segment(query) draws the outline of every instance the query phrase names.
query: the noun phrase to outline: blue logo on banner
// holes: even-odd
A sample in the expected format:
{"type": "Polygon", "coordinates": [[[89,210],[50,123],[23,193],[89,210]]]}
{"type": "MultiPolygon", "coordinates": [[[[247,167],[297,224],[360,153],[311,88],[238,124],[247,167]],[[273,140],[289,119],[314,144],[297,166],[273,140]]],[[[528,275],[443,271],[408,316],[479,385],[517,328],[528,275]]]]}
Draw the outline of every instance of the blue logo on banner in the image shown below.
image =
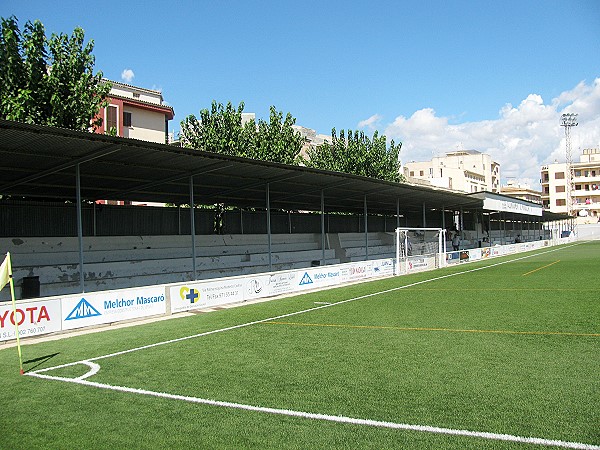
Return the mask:
{"type": "Polygon", "coordinates": [[[311,284],[314,282],[306,271],[299,284],[300,285],[304,285],[311,284]]]}
{"type": "Polygon", "coordinates": [[[102,315],[92,305],[83,298],[82,298],[72,311],[68,315],[65,320],[72,320],[88,318],[102,315]]]}

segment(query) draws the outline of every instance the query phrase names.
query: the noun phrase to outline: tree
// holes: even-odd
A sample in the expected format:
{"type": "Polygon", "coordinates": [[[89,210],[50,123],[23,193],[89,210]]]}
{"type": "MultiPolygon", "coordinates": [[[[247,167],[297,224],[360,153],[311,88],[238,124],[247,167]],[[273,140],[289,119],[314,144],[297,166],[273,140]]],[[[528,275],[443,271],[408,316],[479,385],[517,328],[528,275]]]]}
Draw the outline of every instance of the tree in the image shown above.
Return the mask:
{"type": "Polygon", "coordinates": [[[400,166],[399,155],[402,143],[397,144],[392,140],[388,148],[385,135],[379,136],[378,131],[374,133],[372,140],[362,132],[347,130],[347,138],[343,129],[337,137],[336,129],[332,129],[332,143],[327,142],[314,148],[309,149],[303,162],[306,166],[321,169],[364,176],[383,180],[399,182],[404,181],[404,177],[400,173],[400,166]]]}
{"type": "Polygon", "coordinates": [[[101,123],[98,113],[101,107],[107,106],[106,98],[112,85],[102,81],[102,72],[93,73],[95,58],[92,54],[94,44],[91,40],[84,46],[84,31],[80,28],[75,28],[71,37],[62,33],[46,38],[44,27],[40,21],[27,22],[22,32],[19,28],[17,19],[13,16],[7,19],[2,18],[0,32],[0,117],[4,119],[82,130],[98,127],[101,123]]]}
{"type": "Polygon", "coordinates": [[[283,112],[278,111],[274,106],[270,106],[270,117],[268,122],[261,119],[257,122],[253,119],[242,125],[243,102],[236,108],[229,102],[225,106],[213,100],[210,111],[205,109],[200,112],[200,120],[193,115],[188,116],[181,124],[181,140],[186,147],[213,152],[287,164],[296,164],[304,141],[300,134],[291,127],[295,124],[295,120],[289,112],[283,118],[283,112]]]}
{"type": "Polygon", "coordinates": [[[200,110],[200,121],[193,115],[189,115],[185,120],[181,122],[181,139],[185,147],[193,148],[211,152],[238,156],[243,152],[242,144],[246,138],[243,133],[244,129],[242,126],[242,114],[244,106],[243,102],[236,108],[229,101],[226,106],[213,100],[210,111],[206,109],[200,110]]]}

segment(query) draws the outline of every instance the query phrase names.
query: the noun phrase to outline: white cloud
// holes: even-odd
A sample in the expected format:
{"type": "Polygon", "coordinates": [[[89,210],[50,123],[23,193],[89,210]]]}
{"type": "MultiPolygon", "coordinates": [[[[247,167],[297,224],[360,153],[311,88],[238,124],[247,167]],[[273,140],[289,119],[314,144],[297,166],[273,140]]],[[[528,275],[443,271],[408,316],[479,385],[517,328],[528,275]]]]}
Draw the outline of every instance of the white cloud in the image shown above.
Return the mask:
{"type": "Polygon", "coordinates": [[[578,112],[579,126],[572,128],[573,161],[578,161],[581,149],[600,146],[600,77],[589,84],[582,82],[569,91],[564,92],[547,104],[540,95],[530,94],[517,107],[507,103],[501,108],[497,119],[451,125],[447,117],[437,117],[435,110],[428,108],[417,111],[410,117],[400,116],[385,127],[384,135],[403,142],[401,157],[403,161],[427,161],[434,155],[440,155],[458,149],[474,149],[490,155],[500,164],[503,184],[510,177],[539,189],[540,166],[557,161],[564,162],[565,144],[564,129],[560,125],[560,114],[567,112],[578,112]]]}
{"type": "Polygon", "coordinates": [[[132,81],[135,76],[133,70],[129,69],[124,69],[121,74],[121,79],[126,82],[129,83],[132,81]]]}
{"type": "Polygon", "coordinates": [[[380,122],[382,120],[382,116],[378,114],[375,114],[370,117],[369,118],[359,122],[358,124],[358,128],[369,128],[370,130],[374,130],[380,122]]]}

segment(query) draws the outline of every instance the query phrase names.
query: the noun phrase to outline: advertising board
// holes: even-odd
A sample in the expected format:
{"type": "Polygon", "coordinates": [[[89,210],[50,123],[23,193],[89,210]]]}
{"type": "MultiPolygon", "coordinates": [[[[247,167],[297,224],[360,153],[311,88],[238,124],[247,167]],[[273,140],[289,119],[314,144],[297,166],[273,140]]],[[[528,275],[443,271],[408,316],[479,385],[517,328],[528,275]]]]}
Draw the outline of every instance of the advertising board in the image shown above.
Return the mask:
{"type": "Polygon", "coordinates": [[[16,339],[16,334],[15,323],[18,325],[20,338],[40,335],[54,332],[61,331],[61,308],[59,299],[52,300],[25,302],[20,302],[16,304],[16,311],[13,310],[12,303],[5,303],[0,306],[0,341],[16,339]]]}
{"type": "Polygon", "coordinates": [[[239,277],[227,279],[208,281],[198,281],[170,287],[171,310],[173,313],[178,312],[217,306],[229,303],[241,302],[250,297],[255,298],[261,297],[267,295],[260,295],[264,288],[267,293],[267,286],[262,285],[267,278],[257,276],[255,277],[239,277]],[[254,291],[245,296],[245,288],[254,291]],[[244,283],[247,279],[248,284],[244,283]]]}
{"type": "Polygon", "coordinates": [[[87,293],[65,297],[61,298],[62,308],[62,329],[66,330],[90,326],[146,317],[155,315],[166,314],[165,290],[163,286],[152,286],[111,291],[87,293]]]}

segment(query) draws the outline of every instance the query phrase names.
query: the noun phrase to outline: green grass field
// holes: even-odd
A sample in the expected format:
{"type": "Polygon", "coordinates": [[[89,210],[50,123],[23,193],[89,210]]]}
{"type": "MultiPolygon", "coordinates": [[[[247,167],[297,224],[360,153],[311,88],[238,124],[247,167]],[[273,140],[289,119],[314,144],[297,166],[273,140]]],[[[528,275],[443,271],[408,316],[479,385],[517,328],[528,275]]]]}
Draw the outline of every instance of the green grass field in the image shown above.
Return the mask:
{"type": "Polygon", "coordinates": [[[22,346],[26,373],[55,377],[51,379],[19,375],[16,348],[0,349],[0,449],[271,448],[422,448],[523,449],[555,444],[573,448],[600,448],[600,243],[591,241],[407,276],[397,277],[165,321],[22,346]],[[73,382],[90,371],[90,365],[76,364],[41,372],[37,371],[85,360],[101,367],[95,375],[73,382]],[[148,345],[178,339],[173,342],[142,348],[148,345]],[[519,437],[539,439],[522,443],[519,437]]]}

